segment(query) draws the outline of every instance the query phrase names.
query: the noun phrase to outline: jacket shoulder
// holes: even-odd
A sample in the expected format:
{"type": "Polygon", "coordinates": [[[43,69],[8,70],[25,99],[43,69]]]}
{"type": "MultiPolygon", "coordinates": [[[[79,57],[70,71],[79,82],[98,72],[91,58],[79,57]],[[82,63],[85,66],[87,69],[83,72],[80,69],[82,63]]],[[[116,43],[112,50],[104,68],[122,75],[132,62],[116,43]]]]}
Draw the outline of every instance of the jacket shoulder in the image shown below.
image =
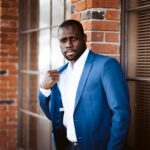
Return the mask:
{"type": "Polygon", "coordinates": [[[117,62],[118,64],[117,60],[108,56],[105,56],[101,54],[96,53],[92,51],[89,52],[94,55],[95,59],[95,63],[96,62],[103,64],[107,63],[108,62],[117,62]]]}

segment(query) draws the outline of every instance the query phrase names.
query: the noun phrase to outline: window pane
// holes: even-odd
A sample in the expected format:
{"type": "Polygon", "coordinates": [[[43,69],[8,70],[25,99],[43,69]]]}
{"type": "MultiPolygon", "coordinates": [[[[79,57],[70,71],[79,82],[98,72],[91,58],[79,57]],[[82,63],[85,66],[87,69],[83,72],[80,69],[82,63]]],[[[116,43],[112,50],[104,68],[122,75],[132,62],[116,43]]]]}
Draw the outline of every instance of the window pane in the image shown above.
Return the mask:
{"type": "Polygon", "coordinates": [[[22,68],[24,70],[28,68],[27,63],[28,65],[28,56],[29,46],[27,45],[29,45],[28,41],[28,37],[29,35],[28,34],[24,34],[23,36],[22,34],[22,53],[21,54],[23,55],[21,56],[22,58],[21,70],[22,68]]]}
{"type": "Polygon", "coordinates": [[[28,87],[29,93],[29,111],[31,111],[35,113],[36,113],[40,112],[38,111],[39,109],[39,105],[38,101],[39,97],[38,99],[38,92],[39,84],[38,80],[39,82],[38,77],[37,75],[29,75],[29,89],[28,87]]]}
{"type": "Polygon", "coordinates": [[[131,147],[135,147],[135,131],[136,133],[135,124],[136,126],[135,117],[136,102],[136,82],[134,81],[128,81],[128,84],[130,96],[130,101],[131,111],[131,115],[130,126],[128,135],[127,144],[128,145],[131,147]]]}
{"type": "Polygon", "coordinates": [[[50,26],[50,1],[48,0],[40,0],[40,15],[39,13],[40,17],[39,21],[40,27],[45,27],[50,26]]]}
{"type": "Polygon", "coordinates": [[[64,65],[64,58],[61,52],[58,39],[57,36],[57,32],[58,28],[53,28],[52,31],[52,37],[51,41],[52,39],[51,44],[51,67],[53,68],[57,68],[61,66],[63,63],[64,65]]]}
{"type": "Polygon", "coordinates": [[[150,137],[150,132],[149,128],[150,122],[150,105],[149,101],[150,93],[150,83],[143,81],[129,81],[130,96],[131,110],[131,121],[129,133],[128,138],[128,142],[130,146],[140,150],[146,150],[150,149],[150,143],[149,145],[150,137]]]}
{"type": "Polygon", "coordinates": [[[31,0],[23,0],[21,1],[22,5],[21,8],[22,14],[21,18],[22,17],[21,23],[20,21],[21,27],[21,29],[24,30],[29,28],[29,13],[26,12],[29,12],[29,1],[31,0]]]}
{"type": "Polygon", "coordinates": [[[38,32],[34,32],[30,34],[30,50],[29,59],[30,57],[29,63],[30,61],[29,68],[31,70],[38,70],[38,52],[39,54],[38,47],[39,47],[38,42],[38,32]]]}
{"type": "Polygon", "coordinates": [[[129,15],[128,20],[128,24],[129,22],[128,27],[128,49],[127,47],[128,51],[128,77],[136,77],[136,66],[137,54],[136,56],[137,52],[137,14],[133,12],[132,12],[127,15],[129,15]]]}
{"type": "Polygon", "coordinates": [[[26,150],[27,148],[28,134],[27,121],[27,115],[26,115],[23,113],[21,113],[21,123],[20,121],[21,129],[21,134],[20,132],[21,137],[19,138],[21,142],[21,146],[20,144],[21,148],[22,148],[26,150]]]}
{"type": "Polygon", "coordinates": [[[52,150],[53,145],[51,144],[54,144],[49,141],[52,141],[51,136],[51,130],[50,123],[47,119],[43,119],[37,118],[21,112],[21,118],[22,116],[21,125],[21,135],[20,139],[21,143],[21,148],[23,148],[25,150],[31,149],[34,150],[52,150]]]}
{"type": "Polygon", "coordinates": [[[128,76],[131,77],[150,77],[150,46],[149,42],[150,38],[150,10],[148,9],[146,10],[144,10],[136,12],[131,12],[127,15],[129,15],[128,20],[129,24],[128,25],[128,76]]]}
{"type": "Polygon", "coordinates": [[[38,139],[37,141],[38,137],[38,119],[29,115],[28,118],[29,116],[29,140],[30,138],[29,145],[29,149],[33,150],[37,150],[38,144],[37,146],[38,139]]]}
{"type": "Polygon", "coordinates": [[[38,95],[38,91],[39,83],[38,77],[37,75],[33,75],[23,74],[22,77],[22,92],[23,90],[22,95],[22,108],[26,110],[31,111],[35,113],[38,113],[39,111],[38,95]]]}
{"type": "Polygon", "coordinates": [[[52,3],[52,25],[54,26],[55,25],[59,25],[61,22],[62,24],[62,22],[64,19],[64,0],[53,0],[52,3]]]}
{"type": "MultiPolygon", "coordinates": [[[[53,145],[51,135],[53,134],[51,133],[52,129],[50,123],[50,121],[46,119],[37,119],[37,136],[38,144],[37,142],[38,148],[38,150],[55,150],[51,148],[54,146],[53,145]]],[[[30,136],[32,136],[32,137],[29,138],[34,138],[31,134],[30,136]]]]}
{"type": "Polygon", "coordinates": [[[148,0],[132,0],[128,1],[128,7],[131,8],[138,7],[146,5],[149,5],[150,3],[150,1],[148,0]]]}
{"type": "Polygon", "coordinates": [[[129,8],[133,8],[138,6],[138,4],[137,0],[132,0],[128,1],[128,6],[129,8]]]}
{"type": "Polygon", "coordinates": [[[66,10],[65,11],[66,15],[66,19],[70,19],[71,17],[71,1],[70,0],[66,0],[66,10]]]}
{"type": "Polygon", "coordinates": [[[136,74],[139,77],[150,77],[150,9],[146,9],[148,10],[138,11],[137,14],[137,55],[136,53],[137,57],[136,72],[136,74]]]}
{"type": "Polygon", "coordinates": [[[136,107],[135,111],[136,115],[136,146],[140,149],[146,150],[150,149],[150,143],[149,145],[150,137],[150,101],[149,103],[150,97],[150,83],[148,82],[139,81],[137,82],[136,83],[136,107]]]}
{"type": "Polygon", "coordinates": [[[26,109],[27,109],[28,95],[28,75],[27,74],[23,74],[22,77],[21,90],[22,91],[21,96],[22,105],[21,108],[26,109]]]}
{"type": "Polygon", "coordinates": [[[43,30],[39,32],[39,68],[40,72],[44,72],[50,69],[50,31],[48,28],[47,30],[43,30]]]}
{"type": "MultiPolygon", "coordinates": [[[[30,0],[30,29],[37,28],[39,27],[39,0],[30,0]]],[[[27,11],[26,13],[28,14],[27,11]]]]}

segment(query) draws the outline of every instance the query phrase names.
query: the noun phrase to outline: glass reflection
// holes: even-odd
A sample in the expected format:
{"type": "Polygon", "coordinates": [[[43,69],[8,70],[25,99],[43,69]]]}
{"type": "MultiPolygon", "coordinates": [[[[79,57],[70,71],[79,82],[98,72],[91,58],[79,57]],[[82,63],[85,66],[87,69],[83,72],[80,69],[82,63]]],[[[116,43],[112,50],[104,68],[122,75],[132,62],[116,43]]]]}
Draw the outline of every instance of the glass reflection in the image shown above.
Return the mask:
{"type": "Polygon", "coordinates": [[[41,27],[45,27],[50,26],[50,1],[48,0],[41,0],[39,1],[40,5],[40,9],[39,12],[40,10],[39,15],[39,26],[41,27]]]}
{"type": "Polygon", "coordinates": [[[64,6],[63,8],[64,4],[64,0],[53,0],[52,3],[52,25],[55,26],[60,24],[64,19],[64,6]]]}
{"type": "Polygon", "coordinates": [[[39,32],[39,70],[40,72],[44,72],[50,69],[50,31],[48,28],[47,30],[43,30],[39,32]]]}
{"type": "Polygon", "coordinates": [[[58,28],[53,28],[52,31],[52,35],[51,50],[51,68],[54,69],[52,68],[57,68],[64,64],[64,58],[61,52],[59,42],[57,36],[57,32],[58,28]]]}

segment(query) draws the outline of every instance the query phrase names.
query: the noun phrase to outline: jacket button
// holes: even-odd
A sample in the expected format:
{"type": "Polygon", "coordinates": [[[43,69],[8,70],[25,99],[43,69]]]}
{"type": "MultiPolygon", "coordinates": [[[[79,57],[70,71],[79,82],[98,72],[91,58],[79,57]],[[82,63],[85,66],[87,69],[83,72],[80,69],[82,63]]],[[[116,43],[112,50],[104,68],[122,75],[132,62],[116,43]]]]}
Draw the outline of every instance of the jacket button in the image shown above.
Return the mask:
{"type": "Polygon", "coordinates": [[[78,137],[79,140],[83,139],[81,138],[83,137],[78,137]]]}
{"type": "Polygon", "coordinates": [[[77,118],[75,121],[76,122],[78,122],[77,118]]]}

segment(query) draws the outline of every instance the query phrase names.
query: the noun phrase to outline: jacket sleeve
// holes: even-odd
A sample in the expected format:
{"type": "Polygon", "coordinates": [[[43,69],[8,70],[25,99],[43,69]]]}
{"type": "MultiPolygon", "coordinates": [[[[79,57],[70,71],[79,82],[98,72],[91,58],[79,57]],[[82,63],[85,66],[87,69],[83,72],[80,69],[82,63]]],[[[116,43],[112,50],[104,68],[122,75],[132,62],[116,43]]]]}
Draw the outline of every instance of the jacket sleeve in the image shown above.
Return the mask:
{"type": "Polygon", "coordinates": [[[49,107],[50,96],[46,97],[43,95],[41,91],[39,91],[39,103],[43,111],[49,120],[50,120],[50,116],[49,107]]]}
{"type": "Polygon", "coordinates": [[[112,121],[110,131],[109,139],[107,147],[107,150],[122,150],[124,146],[128,131],[130,120],[130,111],[129,96],[127,84],[123,73],[120,65],[116,60],[109,58],[105,63],[103,67],[102,81],[104,89],[106,94],[107,100],[108,105],[112,112],[112,121]]]}

